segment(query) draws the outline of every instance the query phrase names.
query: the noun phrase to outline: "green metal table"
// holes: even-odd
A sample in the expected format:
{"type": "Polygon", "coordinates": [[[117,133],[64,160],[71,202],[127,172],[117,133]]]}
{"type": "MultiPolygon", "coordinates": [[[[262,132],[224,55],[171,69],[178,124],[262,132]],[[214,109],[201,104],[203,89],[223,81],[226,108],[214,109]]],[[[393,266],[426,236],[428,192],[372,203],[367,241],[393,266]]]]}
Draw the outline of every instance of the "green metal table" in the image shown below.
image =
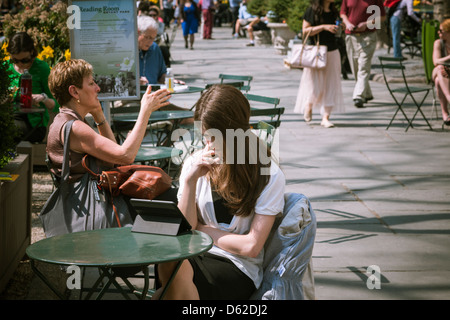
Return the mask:
{"type": "MultiPolygon", "coordinates": [[[[92,293],[106,276],[109,280],[97,297],[99,300],[112,283],[122,292],[120,285],[116,282],[113,268],[119,267],[142,267],[154,264],[177,261],[177,265],[168,283],[161,295],[160,299],[162,299],[176,274],[183,260],[200,254],[209,250],[213,244],[212,239],[207,235],[198,231],[193,231],[176,236],[170,236],[131,232],[131,228],[124,227],[122,228],[111,228],[72,233],[44,239],[29,246],[26,251],[31,261],[31,267],[38,277],[42,279],[59,298],[65,299],[64,295],[57,291],[44,275],[35,267],[35,261],[66,266],[75,265],[81,267],[94,267],[100,270],[100,276],[94,285],[86,299],[90,298],[92,293]]],[[[145,299],[149,284],[149,277],[148,268],[144,268],[144,288],[140,298],[145,299]]]]}
{"type": "MultiPolygon", "coordinates": [[[[205,89],[206,88],[192,86],[184,85],[175,85],[175,89],[170,93],[173,94],[185,94],[198,93],[202,93],[205,89]]],[[[161,87],[165,87],[165,85],[159,84],[149,84],[152,88],[152,92],[155,91],[159,90],[161,87]]],[[[140,90],[141,96],[146,92],[148,85],[143,85],[145,86],[141,86],[140,90]]]]}
{"type": "MultiPolygon", "coordinates": [[[[159,110],[151,113],[149,120],[149,123],[162,121],[175,120],[180,120],[193,117],[195,112],[187,110],[159,110]]],[[[137,120],[138,114],[136,111],[131,113],[126,113],[114,114],[112,118],[113,122],[124,123],[130,123],[134,124],[137,120]]]]}

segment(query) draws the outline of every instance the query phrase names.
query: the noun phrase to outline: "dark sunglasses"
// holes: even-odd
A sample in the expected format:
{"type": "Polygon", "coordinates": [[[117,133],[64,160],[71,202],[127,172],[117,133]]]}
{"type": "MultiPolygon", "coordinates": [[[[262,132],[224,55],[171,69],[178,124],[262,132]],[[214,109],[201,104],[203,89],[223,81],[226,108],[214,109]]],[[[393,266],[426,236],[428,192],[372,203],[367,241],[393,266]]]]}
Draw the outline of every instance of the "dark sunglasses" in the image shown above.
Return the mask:
{"type": "Polygon", "coordinates": [[[34,58],[29,58],[19,59],[11,58],[11,61],[15,64],[21,63],[24,64],[31,62],[33,59],[34,58]]]}

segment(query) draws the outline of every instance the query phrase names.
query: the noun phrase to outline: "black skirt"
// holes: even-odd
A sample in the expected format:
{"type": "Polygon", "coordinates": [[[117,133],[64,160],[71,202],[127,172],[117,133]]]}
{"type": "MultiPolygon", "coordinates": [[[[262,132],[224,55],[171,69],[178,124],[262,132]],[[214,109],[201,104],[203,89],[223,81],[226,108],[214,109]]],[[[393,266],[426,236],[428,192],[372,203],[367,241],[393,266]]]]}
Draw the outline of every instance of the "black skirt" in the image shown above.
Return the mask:
{"type": "Polygon", "coordinates": [[[201,300],[248,300],[255,290],[254,282],[228,259],[207,252],[207,253],[189,259],[194,271],[194,282],[198,290],[199,294],[201,300]]]}

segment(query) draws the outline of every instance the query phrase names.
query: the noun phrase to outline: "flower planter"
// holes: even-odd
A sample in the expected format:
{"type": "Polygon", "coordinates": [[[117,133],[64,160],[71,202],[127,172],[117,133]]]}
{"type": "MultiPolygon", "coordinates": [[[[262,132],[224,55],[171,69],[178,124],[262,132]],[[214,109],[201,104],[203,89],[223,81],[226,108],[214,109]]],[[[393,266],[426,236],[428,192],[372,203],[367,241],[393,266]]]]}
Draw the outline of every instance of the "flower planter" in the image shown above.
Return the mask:
{"type": "Polygon", "coordinates": [[[254,37],[256,45],[260,46],[263,45],[271,45],[272,43],[270,30],[260,30],[258,31],[254,31],[254,37]]]}
{"type": "Polygon", "coordinates": [[[295,37],[295,32],[290,29],[286,23],[268,23],[267,27],[268,26],[271,30],[272,42],[276,51],[276,53],[282,55],[286,55],[289,48],[289,41],[295,37]]]}
{"type": "Polygon", "coordinates": [[[18,145],[17,150],[19,155],[3,168],[0,171],[19,175],[15,181],[4,181],[0,182],[0,259],[0,293],[4,289],[19,263],[25,255],[25,250],[31,242],[31,213],[32,179],[33,170],[32,161],[32,145],[27,142],[23,142],[18,145]]]}

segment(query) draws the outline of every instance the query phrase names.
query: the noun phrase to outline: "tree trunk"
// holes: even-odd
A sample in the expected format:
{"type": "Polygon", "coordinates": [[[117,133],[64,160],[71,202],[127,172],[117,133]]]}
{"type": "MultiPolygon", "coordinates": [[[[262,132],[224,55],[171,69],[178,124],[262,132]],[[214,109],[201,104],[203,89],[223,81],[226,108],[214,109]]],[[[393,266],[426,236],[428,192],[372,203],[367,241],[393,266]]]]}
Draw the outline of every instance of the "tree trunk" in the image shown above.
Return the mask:
{"type": "Polygon", "coordinates": [[[449,0],[433,0],[434,10],[434,19],[435,19],[442,23],[445,19],[449,19],[450,17],[450,5],[449,0]]]}

